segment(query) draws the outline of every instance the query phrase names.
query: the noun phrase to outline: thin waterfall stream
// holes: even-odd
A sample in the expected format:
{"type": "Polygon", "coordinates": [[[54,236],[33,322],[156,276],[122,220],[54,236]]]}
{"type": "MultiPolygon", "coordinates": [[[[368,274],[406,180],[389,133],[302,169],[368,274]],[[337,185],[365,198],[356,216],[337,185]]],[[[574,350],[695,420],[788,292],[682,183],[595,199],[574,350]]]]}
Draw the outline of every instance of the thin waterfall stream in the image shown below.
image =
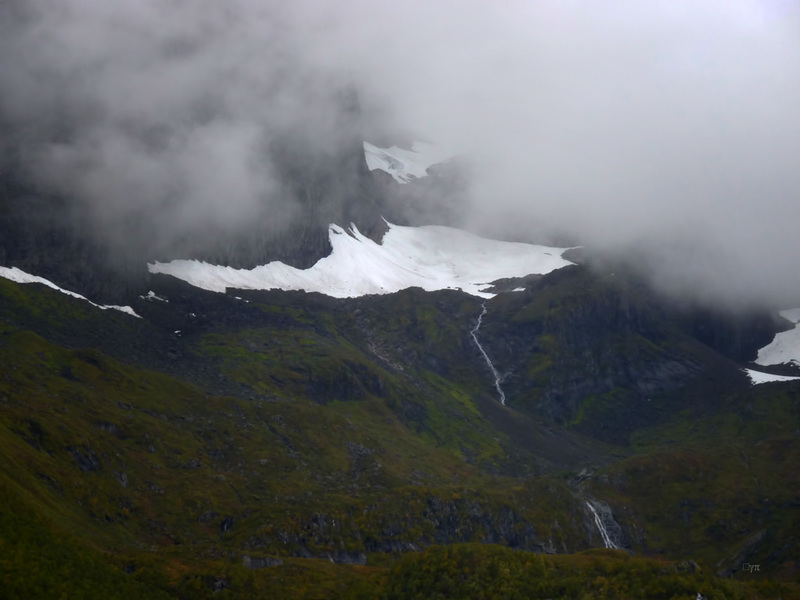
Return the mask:
{"type": "Polygon", "coordinates": [[[471,335],[474,341],[484,358],[491,372],[495,379],[494,385],[499,396],[500,403],[505,406],[506,400],[505,394],[501,387],[502,377],[494,366],[487,353],[482,346],[478,338],[477,334],[482,323],[482,320],[487,311],[485,301],[482,305],[482,311],[478,318],[476,325],[470,332],[471,335]]]}
{"type": "Polygon", "coordinates": [[[620,548],[613,542],[605,525],[602,519],[593,505],[590,501],[586,501],[586,504],[592,513],[594,518],[595,523],[600,534],[605,548],[616,549],[620,548]]]}

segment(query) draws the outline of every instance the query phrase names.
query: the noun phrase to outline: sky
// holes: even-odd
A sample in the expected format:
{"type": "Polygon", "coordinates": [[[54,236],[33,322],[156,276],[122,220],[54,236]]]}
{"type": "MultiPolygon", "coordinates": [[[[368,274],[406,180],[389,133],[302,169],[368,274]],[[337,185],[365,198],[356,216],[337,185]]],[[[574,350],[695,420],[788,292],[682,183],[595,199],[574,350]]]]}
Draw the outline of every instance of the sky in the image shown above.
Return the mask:
{"type": "Polygon", "coordinates": [[[40,187],[80,199],[100,225],[146,213],[163,230],[177,234],[206,226],[239,228],[265,207],[278,227],[297,205],[280,180],[267,150],[273,141],[290,134],[318,146],[326,156],[351,139],[354,124],[343,112],[342,94],[355,89],[362,109],[358,127],[379,137],[414,137],[444,145],[461,155],[468,184],[461,224],[472,230],[518,240],[534,232],[555,231],[590,247],[637,257],[657,284],[673,291],[736,302],[800,303],[800,235],[800,3],[794,0],[552,0],[273,1],[269,0],[8,0],[0,4],[0,151],[20,164],[40,187]]]}

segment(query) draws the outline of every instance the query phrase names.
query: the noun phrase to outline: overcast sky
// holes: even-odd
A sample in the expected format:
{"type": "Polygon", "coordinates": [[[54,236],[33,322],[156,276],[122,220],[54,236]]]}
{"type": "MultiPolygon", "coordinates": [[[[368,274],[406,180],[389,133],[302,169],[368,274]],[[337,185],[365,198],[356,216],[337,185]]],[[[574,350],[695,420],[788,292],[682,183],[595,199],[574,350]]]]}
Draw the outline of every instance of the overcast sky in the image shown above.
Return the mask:
{"type": "Polygon", "coordinates": [[[256,204],[268,202],[278,216],[290,209],[264,156],[264,143],[287,131],[314,138],[329,152],[345,137],[336,96],[352,83],[367,114],[391,131],[423,136],[463,154],[470,166],[469,225],[514,234],[543,227],[568,232],[587,244],[614,249],[655,242],[661,250],[648,258],[657,281],[727,298],[783,300],[800,288],[800,2],[792,0],[597,0],[403,0],[276,1],[264,0],[6,0],[0,7],[0,119],[13,136],[14,151],[43,185],[85,198],[97,213],[119,214],[149,206],[173,223],[245,222],[256,204]]]}

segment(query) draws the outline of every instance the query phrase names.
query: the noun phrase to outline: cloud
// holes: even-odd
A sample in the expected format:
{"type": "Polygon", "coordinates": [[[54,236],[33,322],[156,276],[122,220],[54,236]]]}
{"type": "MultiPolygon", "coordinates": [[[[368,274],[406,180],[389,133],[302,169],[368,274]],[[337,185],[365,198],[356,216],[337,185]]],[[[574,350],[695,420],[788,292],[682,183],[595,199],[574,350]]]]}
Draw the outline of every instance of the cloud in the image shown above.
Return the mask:
{"type": "Polygon", "coordinates": [[[348,83],[333,69],[320,70],[303,52],[303,35],[295,36],[286,14],[267,3],[150,0],[103,3],[88,0],[34,0],[6,5],[0,50],[5,58],[0,73],[5,83],[0,105],[7,154],[15,153],[23,167],[43,186],[90,204],[100,226],[150,213],[153,226],[175,236],[205,226],[236,228],[261,211],[274,216],[291,210],[291,199],[276,174],[269,150],[282,138],[312,136],[318,153],[333,152],[345,133],[339,126],[342,109],[336,100],[348,83]]]}
{"type": "Polygon", "coordinates": [[[410,16],[392,15],[392,27],[402,28],[406,36],[383,34],[379,63],[391,75],[382,91],[394,103],[395,115],[423,127],[429,135],[464,150],[471,157],[471,226],[518,234],[552,228],[586,244],[621,253],[635,247],[659,286],[731,302],[800,302],[796,258],[800,253],[800,168],[800,17],[796,3],[782,2],[554,2],[442,3],[410,16]]]}
{"type": "Polygon", "coordinates": [[[357,90],[363,111],[358,126],[377,134],[420,135],[462,152],[469,167],[464,222],[471,227],[518,237],[549,230],[611,252],[637,247],[656,281],[672,289],[744,301],[791,302],[800,298],[800,278],[795,275],[800,217],[800,16],[796,2],[777,0],[544,1],[415,0],[391,3],[362,0],[275,2],[248,0],[213,1],[143,0],[103,3],[90,0],[28,0],[6,3],[2,20],[0,120],[14,132],[15,150],[45,184],[86,197],[102,216],[149,209],[189,230],[201,222],[239,226],[258,210],[291,215],[294,205],[268,152],[272,142],[288,134],[317,144],[322,156],[334,154],[355,124],[343,116],[339,93],[350,85],[357,90]]]}

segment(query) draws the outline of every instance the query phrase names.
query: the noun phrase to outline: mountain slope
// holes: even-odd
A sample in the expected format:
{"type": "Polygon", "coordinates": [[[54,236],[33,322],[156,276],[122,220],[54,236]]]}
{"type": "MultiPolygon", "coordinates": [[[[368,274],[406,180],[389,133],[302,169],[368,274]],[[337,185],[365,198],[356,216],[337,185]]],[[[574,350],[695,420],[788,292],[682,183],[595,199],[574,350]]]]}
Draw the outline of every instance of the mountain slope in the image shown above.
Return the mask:
{"type": "MultiPolygon", "coordinates": [[[[540,562],[559,582],[562,597],[614,595],[600,580],[614,573],[658,597],[719,589],[739,597],[790,596],[798,579],[796,465],[800,445],[797,382],[752,386],[744,368],[785,324],[765,313],[745,316],[684,305],[658,294],[625,269],[590,261],[571,266],[558,249],[485,240],[445,227],[361,226],[322,228],[316,208],[306,226],[330,242],[308,246],[295,268],[272,265],[250,272],[193,263],[204,290],[167,274],[186,275],[187,262],[164,263],[125,281],[127,311],[100,310],[96,281],[74,287],[95,302],[63,293],[47,282],[3,266],[0,281],[0,445],[0,493],[19,512],[4,521],[3,545],[15,558],[2,566],[27,595],[26,576],[46,569],[33,559],[37,542],[47,544],[65,567],[40,595],[74,587],[75,571],[93,572],[98,592],[113,583],[127,594],[205,597],[226,590],[229,595],[400,597],[407,593],[457,594],[489,576],[474,565],[485,558],[497,583],[504,568],[509,589],[523,581],[533,553],[574,553],[610,544],[651,556],[700,561],[701,568],[623,559],[617,553],[578,555],[540,562]],[[440,589],[420,578],[421,560],[453,583],[440,589]],[[751,585],[754,574],[742,568],[757,563],[775,593],[751,585]],[[459,580],[451,565],[483,573],[459,580]],[[715,573],[738,580],[720,583],[715,573]]],[[[252,266],[281,255],[280,244],[245,255],[231,247],[199,256],[236,266],[252,266]]],[[[320,158],[318,178],[295,173],[294,182],[312,204],[333,166],[320,158]]],[[[86,283],[99,272],[79,257],[66,280],[86,283]]],[[[404,187],[409,197],[438,180],[435,172],[404,187]]],[[[305,153],[286,154],[288,174],[305,153]]],[[[361,218],[376,217],[384,206],[379,199],[361,218]]],[[[378,187],[396,182],[363,179],[378,187]]]]}
{"type": "Polygon", "coordinates": [[[529,414],[542,416],[604,440],[624,444],[632,431],[646,425],[669,420],[670,415],[689,407],[699,411],[712,410],[719,398],[748,387],[749,382],[736,363],[716,352],[684,330],[682,324],[671,316],[669,302],[637,288],[624,278],[598,273],[587,267],[569,267],[537,281],[523,293],[502,295],[489,303],[481,338],[499,370],[505,374],[503,383],[509,405],[529,414]]]}

